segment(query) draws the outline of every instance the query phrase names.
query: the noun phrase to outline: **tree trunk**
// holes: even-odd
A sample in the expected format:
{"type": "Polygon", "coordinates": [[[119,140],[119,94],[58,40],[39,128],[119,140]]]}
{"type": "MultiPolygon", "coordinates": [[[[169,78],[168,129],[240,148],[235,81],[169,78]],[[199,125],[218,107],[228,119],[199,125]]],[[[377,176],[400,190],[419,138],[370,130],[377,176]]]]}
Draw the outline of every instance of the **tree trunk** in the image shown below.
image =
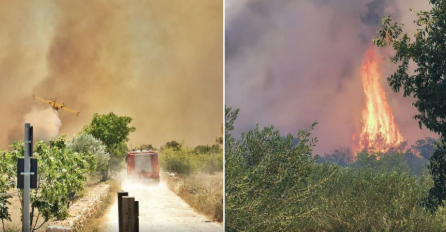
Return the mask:
{"type": "Polygon", "coordinates": [[[105,181],[109,179],[109,163],[106,168],[102,173],[102,177],[101,181],[105,181]]]}

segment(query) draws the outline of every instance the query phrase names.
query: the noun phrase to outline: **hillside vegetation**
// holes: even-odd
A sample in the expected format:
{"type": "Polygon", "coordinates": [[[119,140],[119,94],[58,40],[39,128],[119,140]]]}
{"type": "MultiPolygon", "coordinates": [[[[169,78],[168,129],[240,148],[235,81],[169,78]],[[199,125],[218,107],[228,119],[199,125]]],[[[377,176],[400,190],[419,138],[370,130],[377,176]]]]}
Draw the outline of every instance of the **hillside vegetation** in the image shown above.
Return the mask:
{"type": "Polygon", "coordinates": [[[306,130],[299,131],[296,138],[289,134],[285,139],[272,126],[262,129],[256,128],[243,133],[240,140],[235,139],[231,133],[233,126],[239,111],[226,108],[225,181],[225,226],[226,231],[443,231],[446,226],[446,210],[441,206],[434,214],[424,206],[430,189],[433,184],[432,178],[424,167],[427,161],[413,154],[403,154],[396,152],[387,154],[370,151],[364,151],[359,154],[355,162],[338,154],[338,159],[329,156],[322,159],[312,154],[312,148],[317,144],[317,138],[311,138],[311,132],[316,123],[306,130]]]}
{"type": "MultiPolygon", "coordinates": [[[[166,171],[176,176],[169,178],[166,176],[169,188],[175,192],[192,207],[198,211],[217,221],[223,221],[223,152],[219,144],[215,144],[211,146],[207,145],[200,145],[194,148],[185,148],[178,142],[173,141],[167,143],[161,149],[159,157],[161,168],[166,171]]],[[[217,137],[217,142],[220,141],[217,137]]]]}

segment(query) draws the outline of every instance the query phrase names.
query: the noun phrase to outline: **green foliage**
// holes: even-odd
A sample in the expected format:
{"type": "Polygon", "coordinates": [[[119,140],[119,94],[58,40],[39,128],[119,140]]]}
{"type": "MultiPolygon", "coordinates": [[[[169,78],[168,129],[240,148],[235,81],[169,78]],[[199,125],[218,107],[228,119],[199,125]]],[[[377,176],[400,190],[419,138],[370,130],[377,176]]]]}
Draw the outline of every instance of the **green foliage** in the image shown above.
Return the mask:
{"type": "MultiPolygon", "coordinates": [[[[61,219],[68,216],[68,208],[70,203],[75,199],[76,195],[83,189],[83,185],[86,180],[88,172],[94,169],[97,157],[89,153],[77,153],[68,147],[64,137],[50,140],[50,144],[46,145],[43,141],[38,141],[33,155],[38,161],[38,178],[39,188],[31,190],[31,211],[34,212],[34,208],[37,208],[39,212],[36,218],[42,218],[41,225],[52,218],[61,219]]],[[[24,156],[24,142],[14,142],[11,146],[14,150],[9,152],[5,152],[4,159],[7,160],[9,172],[11,176],[15,175],[17,159],[24,156]]],[[[34,224],[34,229],[39,227],[37,219],[34,224]]],[[[20,192],[21,197],[24,192],[20,192]]]]}
{"type": "Polygon", "coordinates": [[[168,142],[161,148],[166,149],[172,149],[177,151],[181,150],[182,146],[182,143],[180,143],[176,141],[171,141],[169,142],[168,142]]]}
{"type": "Polygon", "coordinates": [[[193,165],[189,155],[184,149],[183,151],[174,149],[172,148],[168,148],[163,150],[162,154],[159,155],[159,161],[162,168],[166,171],[172,172],[180,174],[187,175],[191,174],[193,171],[193,165]]]}
{"type": "Polygon", "coordinates": [[[14,174],[14,170],[13,169],[10,165],[11,165],[6,158],[6,152],[1,150],[0,151],[0,205],[0,219],[2,222],[2,226],[4,222],[4,220],[8,220],[11,221],[11,216],[8,211],[11,204],[9,200],[12,196],[4,194],[8,191],[14,187],[14,180],[12,179],[14,174]]]}
{"type": "Polygon", "coordinates": [[[409,150],[405,152],[404,157],[405,162],[406,162],[410,169],[412,173],[413,174],[419,177],[421,176],[424,171],[426,171],[429,160],[425,159],[426,158],[416,156],[412,150],[409,150]]]}
{"type": "Polygon", "coordinates": [[[324,181],[318,177],[328,177],[335,169],[328,165],[316,165],[311,155],[316,139],[310,139],[311,131],[317,123],[315,123],[307,130],[300,130],[297,139],[298,143],[293,145],[293,136],[288,135],[286,139],[282,138],[277,130],[271,127],[260,130],[256,128],[242,134],[241,141],[235,141],[230,133],[238,112],[226,107],[226,124],[229,128],[226,132],[226,141],[232,141],[226,145],[225,164],[225,189],[226,203],[225,207],[226,231],[296,231],[302,217],[312,211],[311,207],[306,207],[305,203],[309,198],[313,189],[324,181]],[[313,176],[315,181],[311,182],[311,177],[315,172],[320,174],[313,176]]]}
{"type": "MultiPolygon", "coordinates": [[[[427,231],[443,231],[446,226],[446,210],[441,206],[433,215],[421,206],[433,183],[426,171],[418,177],[409,172],[411,162],[423,159],[415,156],[412,150],[404,154],[393,151],[382,153],[371,150],[359,153],[356,160],[347,167],[324,163],[318,164],[311,157],[311,150],[314,140],[309,139],[311,129],[299,132],[296,141],[290,136],[285,139],[279,136],[279,132],[270,127],[260,131],[257,127],[242,134],[241,140],[236,140],[231,136],[230,130],[226,131],[225,194],[225,231],[427,231]]],[[[226,124],[232,129],[238,112],[226,107],[226,124]]],[[[342,154],[348,154],[348,151],[340,149],[330,159],[345,161],[342,154]]]]}
{"type": "MultiPolygon", "coordinates": [[[[374,43],[379,46],[392,46],[396,53],[391,59],[392,62],[399,65],[396,71],[388,78],[388,82],[394,91],[404,90],[404,96],[412,96],[417,99],[414,105],[420,113],[413,117],[418,120],[420,127],[424,124],[428,129],[437,133],[444,137],[446,133],[446,94],[446,65],[444,65],[444,59],[446,56],[446,22],[446,0],[428,0],[432,7],[430,11],[420,11],[416,13],[417,18],[414,22],[418,26],[412,37],[403,32],[401,25],[397,23],[392,23],[392,19],[388,17],[383,18],[382,27],[379,33],[379,37],[374,39],[374,43]],[[410,74],[409,65],[410,60],[417,65],[414,74],[410,74]]],[[[435,183],[433,189],[431,189],[430,196],[436,199],[429,199],[431,209],[434,210],[446,199],[445,183],[446,171],[446,154],[444,149],[440,148],[434,154],[431,160],[430,170],[435,183]],[[431,204],[438,204],[437,206],[431,204]]]]}
{"type": "Polygon", "coordinates": [[[146,149],[157,151],[155,150],[159,150],[156,148],[151,144],[143,144],[135,148],[137,149],[148,150],[146,149]]]}
{"type": "Polygon", "coordinates": [[[100,139],[105,145],[110,152],[116,144],[120,144],[129,140],[129,133],[136,131],[136,127],[129,127],[128,125],[131,123],[132,119],[131,117],[123,116],[118,116],[111,112],[111,113],[102,115],[98,114],[94,114],[92,122],[88,125],[83,128],[83,131],[94,136],[96,138],[100,139]]]}
{"type": "Polygon", "coordinates": [[[342,147],[337,149],[336,149],[330,154],[326,154],[325,156],[321,157],[317,160],[318,163],[325,162],[334,163],[344,167],[349,165],[349,164],[353,162],[353,154],[350,148],[346,147],[342,147]]]}
{"type": "Polygon", "coordinates": [[[173,172],[182,175],[189,175],[198,172],[202,172],[212,174],[216,172],[221,172],[223,169],[223,155],[221,151],[216,153],[197,154],[194,150],[190,149],[184,149],[178,150],[172,148],[168,149],[163,149],[162,153],[159,155],[159,159],[161,167],[166,171],[173,172]]]}
{"type": "Polygon", "coordinates": [[[223,126],[222,124],[221,130],[222,136],[220,137],[216,137],[215,142],[220,145],[223,145],[223,126]]]}
{"type": "Polygon", "coordinates": [[[366,168],[377,171],[406,171],[410,172],[409,170],[410,168],[406,161],[404,156],[399,153],[381,154],[383,153],[368,153],[364,151],[357,154],[356,162],[351,165],[351,167],[363,169],[366,168]]]}
{"type": "Polygon", "coordinates": [[[313,192],[313,198],[307,203],[316,209],[302,221],[298,231],[443,231],[446,225],[444,219],[446,215],[444,210],[433,215],[420,206],[423,199],[432,182],[428,176],[418,178],[404,171],[379,171],[369,168],[362,168],[354,170],[349,168],[342,168],[332,176],[330,180],[319,186],[313,192]]]}
{"type": "Polygon", "coordinates": [[[211,146],[209,145],[199,145],[194,148],[194,153],[199,154],[216,153],[222,152],[221,151],[221,149],[219,145],[217,144],[215,144],[211,146]]]}
{"type": "Polygon", "coordinates": [[[414,146],[413,144],[411,148],[415,154],[417,154],[425,159],[430,159],[432,156],[434,152],[434,145],[435,147],[436,140],[430,137],[426,137],[428,138],[421,140],[417,140],[415,145],[414,146]]]}
{"type": "Polygon", "coordinates": [[[433,187],[430,189],[428,198],[424,200],[426,207],[430,209],[433,212],[437,210],[439,206],[444,207],[444,202],[446,191],[446,141],[442,136],[442,139],[436,143],[436,146],[434,150],[434,153],[430,160],[430,164],[428,166],[431,175],[433,179],[434,183],[433,187]]]}
{"type": "Polygon", "coordinates": [[[445,79],[446,67],[443,62],[446,52],[445,42],[446,26],[444,22],[446,19],[446,0],[430,0],[429,2],[433,5],[431,11],[420,11],[416,13],[417,17],[415,22],[418,27],[414,33],[414,42],[407,33],[403,33],[401,25],[397,23],[392,23],[392,19],[388,17],[383,18],[382,28],[378,38],[374,39],[374,43],[380,46],[384,46],[391,45],[396,52],[390,60],[394,63],[400,63],[396,71],[388,79],[389,84],[396,93],[402,88],[404,91],[404,96],[413,96],[417,99],[414,105],[420,113],[414,117],[419,120],[420,128],[422,123],[429,129],[435,132],[443,134],[446,130],[446,109],[445,105],[446,91],[445,79]],[[418,67],[412,76],[409,72],[409,61],[413,61],[418,67]]]}
{"type": "Polygon", "coordinates": [[[92,135],[84,133],[80,133],[82,134],[73,137],[71,141],[68,142],[67,147],[71,149],[75,152],[87,154],[90,153],[95,156],[97,160],[96,165],[91,165],[91,174],[94,170],[96,175],[101,175],[106,172],[110,157],[110,154],[106,150],[105,145],[98,139],[97,139],[92,135]]]}
{"type": "MultiPolygon", "coordinates": [[[[124,160],[127,151],[128,151],[127,147],[125,143],[129,140],[129,133],[136,131],[136,127],[130,127],[129,125],[133,119],[131,117],[123,116],[118,116],[111,112],[112,113],[106,114],[94,114],[92,122],[88,125],[83,128],[82,133],[86,133],[92,135],[103,142],[107,149],[106,150],[110,155],[109,163],[108,166],[113,174],[114,173],[118,172],[123,168],[122,164],[124,160]]],[[[108,179],[108,173],[104,173],[103,180],[108,179]]]]}
{"type": "Polygon", "coordinates": [[[372,148],[358,153],[355,161],[353,161],[353,156],[349,148],[344,147],[334,150],[332,154],[327,154],[323,157],[321,157],[316,161],[319,163],[325,162],[338,164],[339,165],[345,167],[349,166],[355,168],[367,167],[375,170],[388,171],[393,171],[410,170],[411,173],[419,177],[421,176],[426,167],[429,162],[428,159],[433,155],[434,145],[437,141],[432,138],[429,137],[419,140],[407,150],[403,152],[400,146],[396,148],[391,148],[386,152],[379,152],[372,148]]]}

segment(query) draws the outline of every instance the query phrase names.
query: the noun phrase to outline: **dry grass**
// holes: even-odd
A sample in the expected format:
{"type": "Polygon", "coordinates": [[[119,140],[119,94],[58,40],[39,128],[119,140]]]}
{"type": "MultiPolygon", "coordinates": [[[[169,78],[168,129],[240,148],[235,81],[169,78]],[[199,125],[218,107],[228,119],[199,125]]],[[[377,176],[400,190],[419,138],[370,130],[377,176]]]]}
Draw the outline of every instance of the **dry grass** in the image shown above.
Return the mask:
{"type": "Polygon", "coordinates": [[[100,225],[104,224],[102,215],[103,216],[104,215],[106,210],[113,204],[116,199],[115,198],[115,193],[121,189],[121,187],[119,183],[115,181],[111,180],[105,182],[110,185],[109,191],[107,196],[106,198],[99,208],[95,213],[90,219],[88,223],[86,224],[82,230],[82,231],[87,232],[105,232],[104,227],[100,225]]]}
{"type": "Polygon", "coordinates": [[[169,188],[177,194],[193,208],[199,212],[216,221],[222,222],[223,218],[223,175],[221,171],[213,175],[204,173],[194,174],[184,177],[182,179],[166,177],[169,188]]]}
{"type": "MultiPolygon", "coordinates": [[[[10,199],[11,204],[9,207],[9,212],[11,216],[12,221],[4,221],[5,231],[10,232],[16,232],[22,231],[22,223],[21,218],[22,214],[21,209],[21,202],[18,196],[17,189],[14,189],[10,191],[15,193],[12,196],[14,197],[10,199]]],[[[43,232],[46,230],[46,226],[51,222],[51,220],[47,222],[38,230],[35,231],[39,232],[43,232]]],[[[38,211],[39,210],[35,209],[33,224],[35,223],[36,217],[38,211]]],[[[41,217],[40,216],[37,227],[42,223],[43,218],[41,217]]]]}

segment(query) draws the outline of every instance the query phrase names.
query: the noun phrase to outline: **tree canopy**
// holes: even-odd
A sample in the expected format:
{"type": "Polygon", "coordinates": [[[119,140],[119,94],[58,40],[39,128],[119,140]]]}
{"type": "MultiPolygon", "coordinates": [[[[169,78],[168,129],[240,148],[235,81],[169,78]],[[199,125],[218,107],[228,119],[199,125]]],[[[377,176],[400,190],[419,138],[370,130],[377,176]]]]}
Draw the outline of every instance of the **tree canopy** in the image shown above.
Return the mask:
{"type": "MultiPolygon", "coordinates": [[[[131,132],[135,132],[137,128],[128,125],[132,122],[132,118],[127,116],[118,116],[112,112],[108,114],[94,114],[92,122],[84,127],[81,133],[85,133],[93,135],[96,138],[102,141],[106,147],[107,152],[110,154],[109,166],[110,170],[114,172],[121,170],[120,166],[125,157],[125,153],[127,150],[126,142],[129,141],[129,136],[131,132]]],[[[108,174],[104,175],[104,179],[108,178],[108,174]]]]}
{"type": "Polygon", "coordinates": [[[136,131],[136,127],[131,127],[128,125],[132,122],[132,118],[127,116],[118,116],[112,112],[108,114],[94,114],[93,118],[91,123],[83,128],[83,131],[94,136],[102,141],[107,148],[109,152],[118,144],[124,143],[129,140],[129,134],[136,131]]]}
{"type": "Polygon", "coordinates": [[[150,150],[159,150],[151,144],[143,144],[135,148],[145,150],[147,149],[150,150]]]}
{"type": "Polygon", "coordinates": [[[165,149],[170,149],[170,148],[177,151],[181,150],[182,146],[182,143],[180,143],[176,141],[169,141],[171,142],[167,142],[164,146],[165,149]]]}
{"type": "Polygon", "coordinates": [[[405,97],[413,96],[416,100],[413,104],[418,110],[419,113],[413,117],[419,122],[421,128],[423,124],[431,131],[441,134],[443,142],[439,143],[436,150],[430,160],[429,168],[434,181],[434,186],[430,191],[429,202],[428,207],[435,210],[439,205],[443,205],[443,200],[446,200],[446,162],[444,140],[446,133],[446,82],[445,78],[446,70],[445,60],[446,54],[446,0],[428,0],[432,7],[430,11],[422,11],[416,12],[417,19],[414,22],[417,28],[412,37],[405,33],[403,33],[402,24],[392,21],[390,16],[383,18],[382,25],[382,29],[378,32],[379,36],[373,40],[376,45],[381,47],[390,46],[396,51],[395,55],[390,59],[393,63],[398,64],[398,68],[387,80],[393,91],[398,92],[402,89],[405,97]],[[411,61],[417,66],[413,73],[409,70],[411,61]]]}

